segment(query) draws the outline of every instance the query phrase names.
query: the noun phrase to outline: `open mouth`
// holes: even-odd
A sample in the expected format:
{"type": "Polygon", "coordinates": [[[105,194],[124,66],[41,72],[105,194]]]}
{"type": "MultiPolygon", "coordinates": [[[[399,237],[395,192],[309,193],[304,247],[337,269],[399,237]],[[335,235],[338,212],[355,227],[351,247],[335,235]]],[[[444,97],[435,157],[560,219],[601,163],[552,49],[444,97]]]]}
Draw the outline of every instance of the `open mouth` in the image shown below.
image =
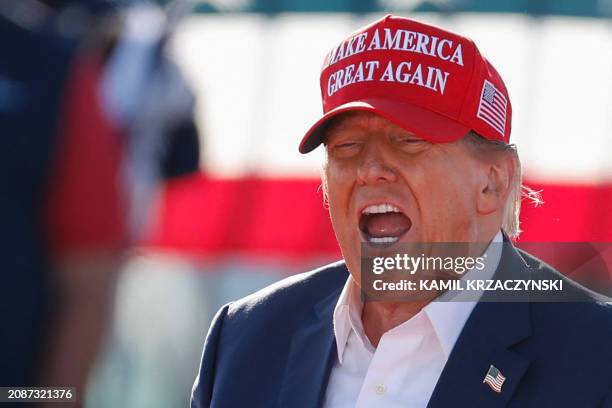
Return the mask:
{"type": "Polygon", "coordinates": [[[412,223],[409,217],[402,212],[398,207],[388,203],[382,203],[368,206],[361,211],[359,222],[359,229],[364,240],[370,244],[376,246],[389,246],[395,243],[410,230],[412,223]]]}

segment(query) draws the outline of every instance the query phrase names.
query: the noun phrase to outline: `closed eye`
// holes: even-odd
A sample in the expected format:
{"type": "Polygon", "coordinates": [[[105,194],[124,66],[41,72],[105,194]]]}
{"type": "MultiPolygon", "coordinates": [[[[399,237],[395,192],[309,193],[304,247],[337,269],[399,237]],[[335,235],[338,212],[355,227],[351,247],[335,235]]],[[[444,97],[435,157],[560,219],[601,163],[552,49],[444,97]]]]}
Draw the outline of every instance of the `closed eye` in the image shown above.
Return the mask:
{"type": "Polygon", "coordinates": [[[422,139],[418,138],[402,138],[398,140],[402,143],[408,144],[412,144],[421,143],[426,142],[422,139]]]}
{"type": "Polygon", "coordinates": [[[355,142],[341,142],[343,143],[339,143],[333,146],[334,148],[338,148],[342,149],[345,148],[349,148],[357,145],[357,143],[355,142]]]}
{"type": "Polygon", "coordinates": [[[415,153],[420,152],[430,144],[426,140],[416,137],[412,135],[398,135],[392,138],[393,142],[397,148],[408,153],[415,153]]]}
{"type": "Polygon", "coordinates": [[[345,141],[339,141],[330,145],[328,151],[331,156],[341,159],[342,158],[348,158],[353,157],[359,153],[363,144],[359,141],[355,140],[347,140],[345,141]]]}

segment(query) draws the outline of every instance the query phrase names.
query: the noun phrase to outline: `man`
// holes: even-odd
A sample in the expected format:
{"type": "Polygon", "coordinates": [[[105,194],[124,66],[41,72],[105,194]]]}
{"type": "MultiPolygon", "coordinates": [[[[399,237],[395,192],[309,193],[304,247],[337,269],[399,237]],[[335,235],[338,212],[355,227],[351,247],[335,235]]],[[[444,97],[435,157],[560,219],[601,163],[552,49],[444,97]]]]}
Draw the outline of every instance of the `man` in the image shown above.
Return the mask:
{"type": "Polygon", "coordinates": [[[349,36],[326,56],[321,75],[324,115],[301,140],[300,151],[305,154],[324,143],[326,151],[324,183],[331,219],[345,261],[285,280],[222,308],[215,318],[205,344],[200,372],[193,387],[192,406],[323,407],[464,407],[583,407],[612,406],[612,375],[608,372],[612,358],[612,311],[603,298],[586,291],[531,256],[512,247],[508,238],[517,236],[521,193],[520,161],[510,144],[511,104],[503,80],[471,40],[442,29],[401,17],[387,16],[349,36]],[[503,296],[492,301],[484,295],[455,302],[432,301],[440,291],[405,301],[359,297],[367,282],[362,251],[394,251],[403,245],[420,244],[435,250],[435,243],[487,244],[472,254],[483,255],[483,275],[499,279],[512,275],[562,281],[575,303],[518,302],[503,296]]]}

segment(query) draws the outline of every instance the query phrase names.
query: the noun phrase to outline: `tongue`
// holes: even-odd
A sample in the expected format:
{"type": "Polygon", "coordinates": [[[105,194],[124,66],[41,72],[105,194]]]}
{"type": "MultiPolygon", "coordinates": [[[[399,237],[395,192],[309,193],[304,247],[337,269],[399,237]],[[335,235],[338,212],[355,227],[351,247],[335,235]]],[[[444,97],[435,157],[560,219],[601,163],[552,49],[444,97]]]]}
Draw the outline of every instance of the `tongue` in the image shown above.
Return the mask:
{"type": "Polygon", "coordinates": [[[365,226],[365,230],[370,236],[378,238],[383,237],[399,237],[409,230],[411,226],[411,221],[405,215],[398,213],[388,213],[384,214],[372,214],[367,217],[365,226]]]}

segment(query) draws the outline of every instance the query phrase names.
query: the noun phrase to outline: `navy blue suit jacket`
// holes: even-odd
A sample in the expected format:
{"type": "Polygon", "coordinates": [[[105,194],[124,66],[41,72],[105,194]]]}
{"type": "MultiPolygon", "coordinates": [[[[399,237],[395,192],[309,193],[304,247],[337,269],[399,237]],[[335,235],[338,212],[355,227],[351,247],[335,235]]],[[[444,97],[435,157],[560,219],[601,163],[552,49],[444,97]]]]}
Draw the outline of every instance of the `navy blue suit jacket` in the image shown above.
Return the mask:
{"type": "MultiPolygon", "coordinates": [[[[449,357],[428,404],[430,408],[463,407],[539,407],[569,407],[573,408],[612,407],[612,308],[605,300],[583,290],[568,279],[563,285],[569,285],[584,301],[568,303],[478,303],[466,323],[449,357]],[[491,364],[498,368],[506,378],[501,393],[496,393],[482,382],[491,364]]],[[[206,339],[199,374],[194,385],[191,407],[317,407],[322,405],[331,369],[337,358],[332,320],[333,311],[348,274],[345,264],[341,262],[310,272],[288,278],[245,298],[224,306],[217,314],[206,339]]],[[[503,251],[497,274],[513,269],[525,269],[550,278],[560,278],[559,273],[527,254],[508,245],[503,251]]]]}

